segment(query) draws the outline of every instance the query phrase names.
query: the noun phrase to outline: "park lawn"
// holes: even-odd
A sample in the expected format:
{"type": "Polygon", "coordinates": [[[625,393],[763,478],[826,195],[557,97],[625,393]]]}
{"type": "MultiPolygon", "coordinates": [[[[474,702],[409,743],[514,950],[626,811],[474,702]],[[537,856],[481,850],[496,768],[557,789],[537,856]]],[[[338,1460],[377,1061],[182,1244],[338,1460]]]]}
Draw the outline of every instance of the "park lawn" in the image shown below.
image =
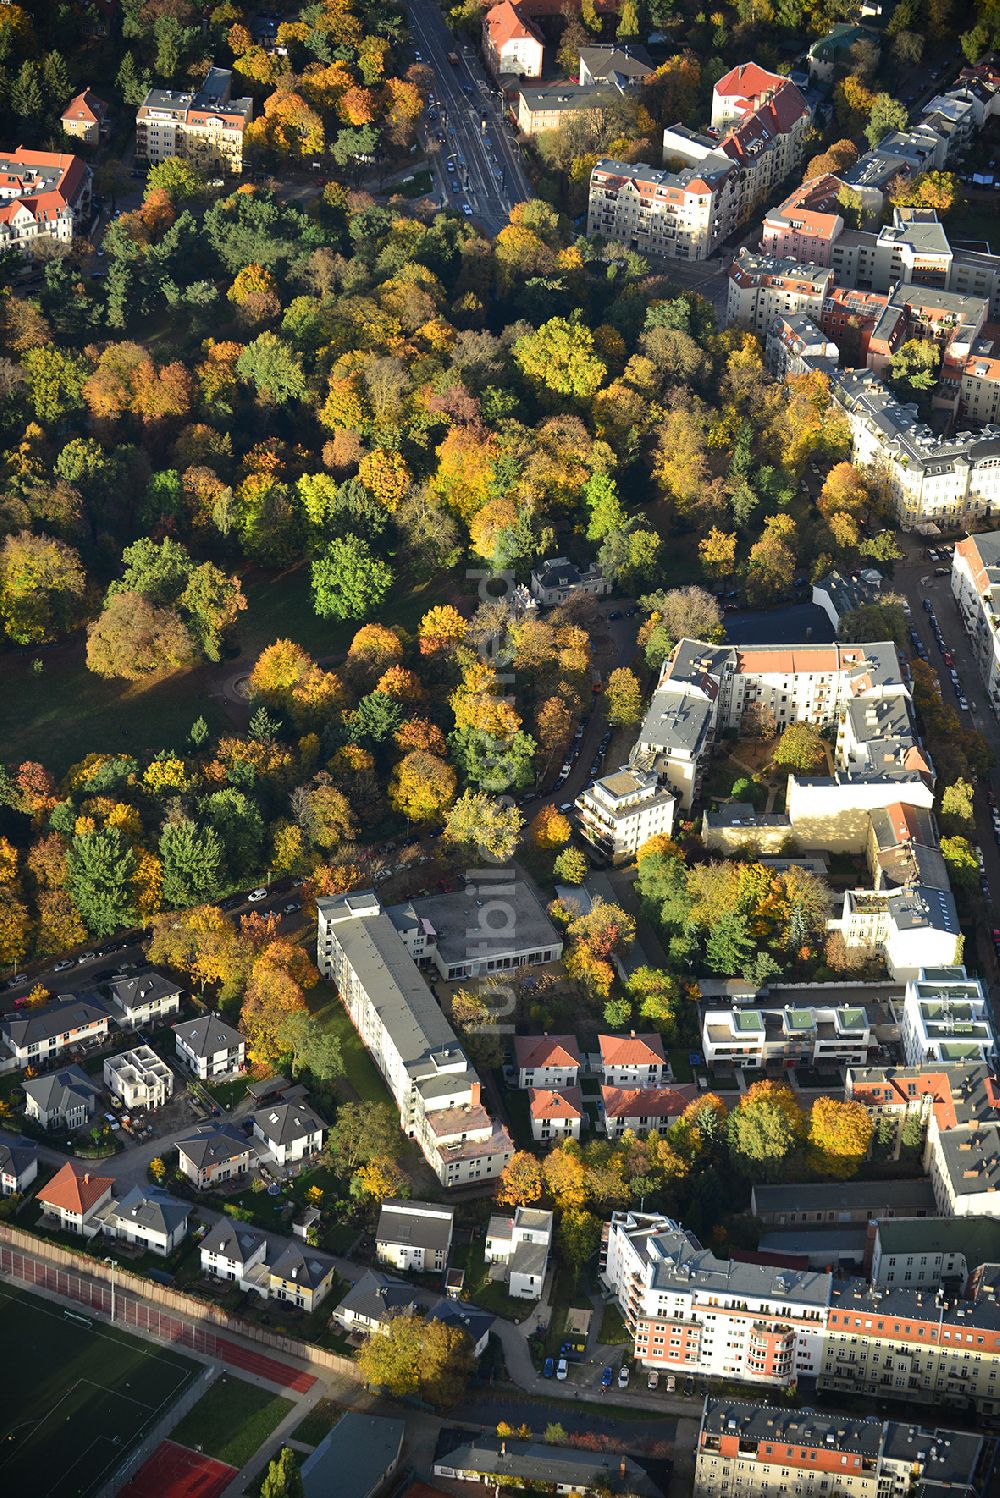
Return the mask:
{"type": "Polygon", "coordinates": [[[0,1340],[8,1353],[0,1362],[0,1491],[21,1498],[92,1498],[120,1468],[130,1452],[161,1419],[201,1370],[201,1366],[173,1351],[136,1338],[83,1313],[69,1310],[6,1285],[0,1287],[0,1340]]]}
{"type": "Polygon", "coordinates": [[[315,1446],[319,1444],[337,1422],[345,1408],[331,1399],[321,1399],[313,1407],[301,1423],[293,1430],[291,1438],[306,1445],[315,1446]]]}
{"type": "Polygon", "coordinates": [[[224,1372],[171,1433],[171,1440],[241,1469],[294,1407],[293,1402],[224,1372]]]}
{"type": "Polygon", "coordinates": [[[338,1099],[352,1101],[356,1098],[364,1101],[378,1103],[392,1102],[386,1086],[332,986],[321,982],[307,996],[310,1009],[318,1024],[334,1033],[339,1039],[345,1068],[344,1073],[334,1084],[338,1099]]]}
{"type": "MultiPolygon", "coordinates": [[[[321,619],[314,614],[308,564],[302,563],[279,574],[247,573],[242,580],[248,607],[240,619],[239,636],[248,669],[259,652],[278,638],[289,637],[318,659],[343,655],[363,621],[321,619]]],[[[415,631],[421,617],[439,598],[439,579],[434,579],[409,587],[404,579],[380,609],[380,622],[415,631]]]]}

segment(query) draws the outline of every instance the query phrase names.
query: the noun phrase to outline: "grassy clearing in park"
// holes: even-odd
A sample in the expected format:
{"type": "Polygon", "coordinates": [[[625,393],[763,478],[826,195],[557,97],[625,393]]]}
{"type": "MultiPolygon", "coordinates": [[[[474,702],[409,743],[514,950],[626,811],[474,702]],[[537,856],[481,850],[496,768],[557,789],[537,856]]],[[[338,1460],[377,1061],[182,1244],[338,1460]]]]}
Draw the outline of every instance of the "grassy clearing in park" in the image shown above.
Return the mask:
{"type": "Polygon", "coordinates": [[[171,1433],[170,1440],[241,1469],[294,1406],[291,1400],[272,1394],[229,1373],[223,1373],[171,1433]]]}
{"type": "Polygon", "coordinates": [[[173,1351],[143,1341],[87,1316],[2,1284],[0,1288],[0,1343],[6,1354],[0,1361],[0,1492],[21,1498],[91,1498],[121,1465],[130,1449],[148,1434],[200,1370],[200,1366],[173,1351]]]}

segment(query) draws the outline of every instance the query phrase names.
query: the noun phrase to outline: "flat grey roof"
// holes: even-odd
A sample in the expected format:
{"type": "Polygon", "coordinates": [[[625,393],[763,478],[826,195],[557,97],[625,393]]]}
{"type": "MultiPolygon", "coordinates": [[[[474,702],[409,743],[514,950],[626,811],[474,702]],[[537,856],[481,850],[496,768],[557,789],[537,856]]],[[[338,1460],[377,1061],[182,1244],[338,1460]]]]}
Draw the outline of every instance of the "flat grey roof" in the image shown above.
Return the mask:
{"type": "Polygon", "coordinates": [[[386,1200],[382,1205],[375,1236],[377,1243],[387,1243],[436,1250],[446,1250],[450,1243],[453,1229],[454,1213],[452,1209],[442,1209],[418,1202],[402,1203],[386,1200]]]}
{"type": "Polygon", "coordinates": [[[933,1211],[935,1207],[933,1191],[929,1181],[924,1177],[910,1179],[893,1179],[881,1181],[861,1181],[767,1185],[755,1184],[752,1190],[752,1209],[755,1215],[793,1210],[877,1210],[883,1207],[892,1207],[894,1211],[903,1206],[933,1211]]]}
{"type": "Polygon", "coordinates": [[[403,1447],[405,1425],[403,1421],[348,1410],[321,1442],[302,1462],[301,1475],[305,1498],[330,1498],[334,1493],[339,1498],[371,1498],[398,1460],[403,1447]]]}
{"type": "Polygon", "coordinates": [[[493,960],[515,953],[526,953],[562,945],[562,938],[548,917],[542,904],[527,881],[516,876],[495,879],[484,879],[467,889],[413,899],[405,904],[389,907],[386,913],[392,923],[406,929],[415,920],[432,928],[435,935],[437,951],[448,966],[474,961],[493,960]]]}

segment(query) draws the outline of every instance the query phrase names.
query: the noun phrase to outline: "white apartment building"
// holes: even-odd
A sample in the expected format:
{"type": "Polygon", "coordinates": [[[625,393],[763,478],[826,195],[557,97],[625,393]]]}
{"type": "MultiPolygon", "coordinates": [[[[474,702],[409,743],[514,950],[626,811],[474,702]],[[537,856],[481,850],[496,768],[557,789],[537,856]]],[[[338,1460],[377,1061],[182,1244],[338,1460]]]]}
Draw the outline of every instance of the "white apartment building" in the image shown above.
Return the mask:
{"type": "Polygon", "coordinates": [[[628,1035],[602,1034],[598,1036],[602,1085],[619,1088],[657,1088],[672,1079],[661,1036],[654,1033],[638,1034],[631,1030],[628,1035]]]}
{"type": "Polygon", "coordinates": [[[875,1043],[871,1019],[864,1007],[847,1005],[767,1006],[756,1004],[722,1009],[706,1008],[702,1023],[701,1042],[707,1065],[713,1068],[749,1067],[754,1069],[857,1065],[864,1065],[875,1043]]]}
{"type": "Polygon", "coordinates": [[[450,1024],[419,971],[398,930],[373,893],[366,892],[319,899],[317,962],[321,973],[334,983],[353,1023],[384,1078],[398,1108],[402,1130],[417,1141],[443,1186],[454,1186],[498,1178],[514,1150],[505,1126],[492,1119],[481,1101],[481,1085],[450,1024]]]}
{"type": "Polygon", "coordinates": [[[1000,530],[967,537],[956,544],[953,556],[951,582],[952,591],[972,647],[989,702],[995,712],[1000,712],[1000,530]]]}
{"type": "Polygon", "coordinates": [[[901,1218],[875,1221],[871,1255],[871,1280],[874,1287],[883,1288],[899,1285],[914,1289],[946,1290],[965,1287],[971,1274],[982,1265],[1000,1263],[1000,1219],[978,1216],[974,1218],[928,1217],[917,1219],[901,1218]]]}
{"type": "Polygon", "coordinates": [[[442,1205],[410,1200],[388,1199],[382,1203],[375,1236],[376,1257],[380,1263],[390,1264],[398,1270],[425,1273],[443,1272],[447,1266],[454,1228],[454,1209],[442,1205]]]}
{"type": "Polygon", "coordinates": [[[33,151],[20,147],[15,151],[0,151],[0,250],[14,249],[27,256],[42,239],[69,246],[76,234],[87,233],[92,209],[92,171],[83,159],[70,154],[33,151]]]}
{"type": "Polygon", "coordinates": [[[204,1080],[229,1076],[241,1072],[245,1066],[245,1041],[240,1033],[220,1019],[216,1013],[209,1012],[199,1018],[173,1026],[176,1053],[179,1063],[198,1078],[204,1080]]]}
{"type": "Polygon", "coordinates": [[[556,961],[562,954],[563,942],[530,884],[507,869],[477,870],[477,877],[455,891],[414,897],[407,901],[387,908],[386,913],[408,954],[420,966],[431,966],[448,982],[556,961]]]}
{"type": "Polygon", "coordinates": [[[933,1061],[994,1064],[997,1050],[989,1000],[979,979],[967,977],[963,966],[921,972],[908,982],[900,1023],[900,1038],[907,1066],[920,1066],[933,1061]]]}
{"type": "Polygon", "coordinates": [[[753,331],[764,342],[778,319],[800,318],[818,328],[822,316],[824,303],[835,283],[833,270],[828,267],[760,253],[743,247],[730,266],[727,283],[726,323],[753,331]]]}
{"type": "Polygon", "coordinates": [[[582,791],[575,802],[579,830],[582,836],[602,855],[615,864],[628,862],[649,838],[659,834],[670,835],[673,829],[675,797],[661,786],[655,773],[623,768],[594,782],[582,791]]]}
{"type": "Polygon", "coordinates": [[[800,1498],[886,1498],[908,1494],[958,1491],[972,1498],[983,1493],[996,1457],[988,1438],[968,1432],[937,1429],[807,1409],[790,1410],[732,1400],[706,1398],[696,1445],[694,1498],[774,1498],[792,1491],[800,1498]]]}
{"type": "Polygon", "coordinates": [[[196,92],[184,92],[158,88],[149,90],[136,114],[136,160],[156,164],[171,156],[187,158],[204,173],[242,174],[245,132],[253,117],[253,100],[248,97],[232,99],[232,71],[213,66],[196,92]]]}
{"type": "Polygon", "coordinates": [[[518,1086],[523,1089],[528,1087],[556,1089],[576,1086],[579,1080],[581,1065],[581,1057],[576,1037],[572,1035],[545,1035],[539,1036],[514,1036],[514,1054],[518,1075],[518,1086]]]}
{"type": "Polygon", "coordinates": [[[148,1046],[143,1045],[105,1060],[103,1070],[104,1082],[110,1093],[120,1099],[127,1112],[138,1108],[157,1108],[163,1106],[173,1094],[174,1074],[170,1067],[148,1046]]]}
{"type": "Polygon", "coordinates": [[[893,890],[849,890],[845,892],[842,914],[829,928],[840,931],[847,946],[882,952],[890,974],[896,981],[913,979],[923,970],[953,967],[960,948],[961,929],[951,890],[917,884],[893,890]]]}
{"type": "Polygon", "coordinates": [[[786,1387],[819,1371],[832,1281],[831,1274],[720,1260],[677,1223],[658,1214],[615,1212],[609,1225],[602,1279],[617,1298],[628,1330],[634,1335],[636,1360],[649,1369],[732,1379],[765,1387],[786,1387]]]}
{"type": "Polygon", "coordinates": [[[486,1263],[504,1266],[508,1292],[512,1298],[539,1300],[543,1292],[553,1234],[553,1212],[519,1205],[510,1217],[499,1215],[491,1217],[488,1225],[485,1249],[486,1263]]]}
{"type": "Polygon", "coordinates": [[[560,1090],[531,1087],[529,1091],[529,1111],[533,1141],[543,1145],[556,1143],[566,1139],[579,1140],[586,1117],[579,1087],[567,1087],[560,1090]]]}
{"type": "MultiPolygon", "coordinates": [[[[830,374],[838,367],[840,355],[837,345],[826,336],[807,315],[796,313],[776,313],[766,331],[765,362],[769,371],[776,380],[783,381],[817,370],[830,374]]],[[[768,294],[759,297],[762,315],[766,309],[768,294]]],[[[753,315],[758,316],[755,307],[753,315]]]]}

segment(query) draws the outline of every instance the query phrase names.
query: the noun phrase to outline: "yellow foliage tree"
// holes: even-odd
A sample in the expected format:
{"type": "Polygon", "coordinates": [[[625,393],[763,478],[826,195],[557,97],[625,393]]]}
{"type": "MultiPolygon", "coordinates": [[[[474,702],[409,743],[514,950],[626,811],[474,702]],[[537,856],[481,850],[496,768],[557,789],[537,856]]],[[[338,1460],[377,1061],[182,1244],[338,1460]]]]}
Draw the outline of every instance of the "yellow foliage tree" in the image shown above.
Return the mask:
{"type": "Polygon", "coordinates": [[[447,808],[454,799],[457,789],[457,777],[451,766],[434,754],[421,750],[414,750],[407,754],[394,769],[390,778],[388,794],[391,804],[410,821],[420,823],[442,819],[447,808]]]}
{"type": "Polygon", "coordinates": [[[514,1207],[521,1205],[528,1205],[541,1199],[543,1181],[541,1164],[532,1153],[521,1150],[514,1153],[501,1175],[496,1198],[499,1204],[514,1207]]]}
{"type": "Polygon", "coordinates": [[[814,1167],[821,1172],[845,1179],[856,1174],[868,1151],[874,1129],[873,1121],[863,1104],[855,1100],[842,1100],[823,1095],[814,1102],[809,1115],[808,1144],[814,1167]]]}

